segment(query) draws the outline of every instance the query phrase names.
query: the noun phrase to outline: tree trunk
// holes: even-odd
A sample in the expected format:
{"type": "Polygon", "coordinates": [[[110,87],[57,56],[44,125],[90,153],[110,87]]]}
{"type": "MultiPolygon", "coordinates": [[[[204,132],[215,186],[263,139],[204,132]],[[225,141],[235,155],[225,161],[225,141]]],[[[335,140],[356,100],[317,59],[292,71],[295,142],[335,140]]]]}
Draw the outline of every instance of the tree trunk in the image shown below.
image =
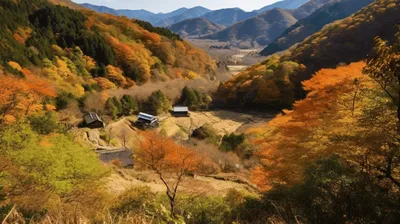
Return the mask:
{"type": "Polygon", "coordinates": [[[172,217],[175,217],[175,199],[174,198],[170,198],[170,212],[172,217]]]}
{"type": "MultiPolygon", "coordinates": [[[[397,125],[397,132],[400,136],[400,85],[399,87],[397,101],[397,120],[398,118],[397,125]]],[[[397,76],[398,81],[400,84],[400,72],[397,76]]]]}

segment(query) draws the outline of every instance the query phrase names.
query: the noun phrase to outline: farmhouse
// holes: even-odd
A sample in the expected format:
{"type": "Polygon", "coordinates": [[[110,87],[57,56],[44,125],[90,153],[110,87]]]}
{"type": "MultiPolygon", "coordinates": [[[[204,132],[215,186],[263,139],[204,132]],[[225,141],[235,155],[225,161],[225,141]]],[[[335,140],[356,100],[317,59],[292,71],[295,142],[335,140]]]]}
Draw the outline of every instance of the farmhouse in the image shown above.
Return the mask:
{"type": "Polygon", "coordinates": [[[101,119],[96,113],[90,112],[84,116],[84,126],[93,129],[100,128],[104,128],[105,126],[105,124],[101,119]]]}
{"type": "Polygon", "coordinates": [[[115,161],[119,161],[122,166],[126,168],[133,168],[134,166],[133,152],[129,149],[125,149],[109,150],[98,149],[97,152],[101,161],[105,163],[109,163],[115,161]]]}
{"type": "Polygon", "coordinates": [[[139,127],[140,128],[145,128],[143,129],[150,128],[155,128],[159,127],[159,119],[152,115],[144,113],[140,112],[142,113],[139,113],[137,121],[136,120],[135,125],[139,127]]]}
{"type": "Polygon", "coordinates": [[[189,115],[189,108],[186,106],[174,106],[173,110],[172,112],[173,116],[178,117],[188,117],[189,115]]]}

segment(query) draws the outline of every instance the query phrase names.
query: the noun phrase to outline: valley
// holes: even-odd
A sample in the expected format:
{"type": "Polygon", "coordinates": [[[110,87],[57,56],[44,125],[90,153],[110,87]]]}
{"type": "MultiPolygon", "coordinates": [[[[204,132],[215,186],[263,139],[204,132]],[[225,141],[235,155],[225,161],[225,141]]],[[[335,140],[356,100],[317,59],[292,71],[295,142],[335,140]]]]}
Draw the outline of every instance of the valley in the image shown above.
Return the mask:
{"type": "Polygon", "coordinates": [[[28,223],[37,224],[60,223],[148,224],[153,223],[194,224],[238,224],[379,223],[396,224],[400,219],[400,74],[400,0],[272,0],[267,6],[261,2],[204,1],[197,3],[176,0],[136,2],[89,0],[0,0],[0,155],[0,224],[28,223]]]}

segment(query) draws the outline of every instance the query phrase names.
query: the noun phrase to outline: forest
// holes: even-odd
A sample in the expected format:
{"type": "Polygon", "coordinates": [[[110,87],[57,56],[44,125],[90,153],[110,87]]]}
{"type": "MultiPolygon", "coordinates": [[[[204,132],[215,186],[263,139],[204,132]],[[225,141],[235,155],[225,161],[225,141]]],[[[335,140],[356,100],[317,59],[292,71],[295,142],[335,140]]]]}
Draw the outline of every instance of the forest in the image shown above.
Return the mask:
{"type": "Polygon", "coordinates": [[[378,0],[349,17],[326,26],[319,32],[280,55],[276,54],[249,68],[213,89],[217,67],[215,61],[204,52],[165,28],[155,27],[146,22],[82,9],[76,10],[52,4],[45,0],[2,0],[0,4],[0,157],[0,222],[5,223],[194,223],[258,224],[265,223],[397,223],[400,218],[400,20],[398,0],[378,0]],[[122,160],[114,159],[107,163],[100,159],[99,149],[116,148],[131,152],[134,168],[124,166],[122,160]],[[132,125],[140,111],[160,117],[160,128],[142,130],[132,125]],[[85,127],[83,116],[94,112],[106,126],[95,130],[85,127]],[[188,106],[190,113],[188,118],[178,118],[170,114],[174,105],[188,106]],[[254,109],[256,114],[266,115],[272,111],[273,116],[260,122],[248,114],[236,112],[244,109],[254,109]],[[242,124],[232,131],[227,131],[240,119],[245,119],[249,128],[242,124]],[[211,116],[225,111],[220,108],[227,108],[235,112],[224,117],[211,116]],[[198,117],[206,117],[202,124],[198,117]],[[222,126],[224,121],[231,126],[222,126]]]}

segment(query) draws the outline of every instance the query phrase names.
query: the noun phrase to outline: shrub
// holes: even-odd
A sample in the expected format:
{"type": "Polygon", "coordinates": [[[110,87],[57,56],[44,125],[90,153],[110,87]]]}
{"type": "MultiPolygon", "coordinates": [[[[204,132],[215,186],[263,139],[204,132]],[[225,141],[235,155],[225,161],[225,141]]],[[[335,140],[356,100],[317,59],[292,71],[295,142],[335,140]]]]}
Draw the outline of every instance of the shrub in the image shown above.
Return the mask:
{"type": "Polygon", "coordinates": [[[225,151],[236,151],[239,146],[245,141],[245,135],[243,134],[238,134],[232,133],[228,135],[226,135],[222,138],[222,142],[220,146],[220,148],[224,150],[225,151]]]}
{"type": "Polygon", "coordinates": [[[212,126],[206,124],[197,129],[194,130],[192,134],[192,138],[193,137],[200,140],[206,140],[212,143],[217,144],[218,144],[219,140],[219,136],[217,134],[215,130],[212,126]]]}
{"type": "Polygon", "coordinates": [[[228,223],[226,217],[230,214],[230,210],[229,206],[225,203],[224,199],[220,197],[198,197],[192,200],[184,200],[182,207],[183,213],[186,223],[191,224],[215,224],[228,223]]]}
{"type": "Polygon", "coordinates": [[[32,130],[40,134],[46,135],[51,133],[55,131],[58,127],[58,126],[55,114],[54,112],[47,112],[43,115],[36,115],[29,117],[30,122],[32,130]]]}
{"type": "Polygon", "coordinates": [[[155,199],[157,195],[151,191],[150,187],[138,187],[130,189],[125,191],[120,195],[119,195],[111,209],[112,213],[121,215],[122,214],[136,213],[137,214],[143,214],[147,212],[155,210],[155,199]]]}

